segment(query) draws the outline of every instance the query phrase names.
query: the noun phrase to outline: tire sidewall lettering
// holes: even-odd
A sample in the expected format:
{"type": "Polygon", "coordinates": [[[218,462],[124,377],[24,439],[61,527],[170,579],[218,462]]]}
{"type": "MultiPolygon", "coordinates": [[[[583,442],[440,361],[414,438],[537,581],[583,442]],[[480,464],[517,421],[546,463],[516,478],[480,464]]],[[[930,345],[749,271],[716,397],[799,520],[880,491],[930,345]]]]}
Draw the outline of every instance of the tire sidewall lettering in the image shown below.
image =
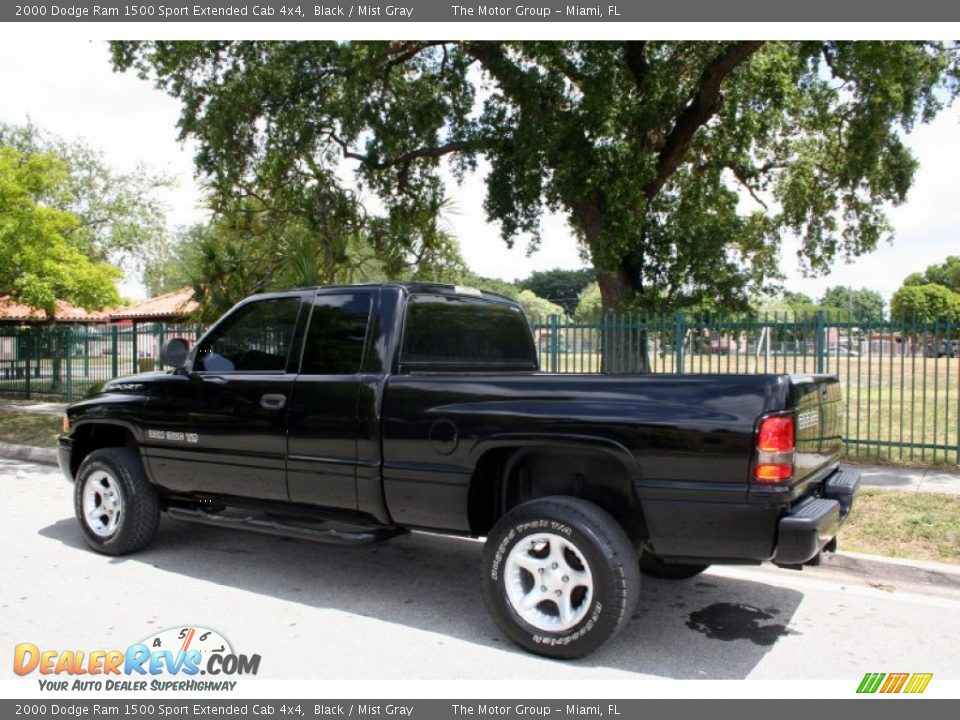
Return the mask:
{"type": "MultiPolygon", "coordinates": [[[[498,543],[490,568],[490,577],[497,585],[502,597],[506,598],[506,590],[501,576],[500,567],[514,545],[525,537],[547,530],[561,534],[575,542],[580,551],[590,558],[591,566],[597,568],[597,572],[602,572],[602,562],[598,562],[586,537],[582,539],[574,539],[574,530],[571,526],[555,520],[543,519],[516,522],[498,543]]],[[[601,601],[595,597],[589,614],[580,624],[563,634],[554,635],[546,634],[541,631],[534,631],[529,635],[533,643],[545,646],[565,646],[582,638],[592,631],[601,620],[604,607],[601,601]]],[[[507,612],[514,613],[507,603],[507,612]]],[[[526,626],[518,616],[517,621],[526,626]]]]}

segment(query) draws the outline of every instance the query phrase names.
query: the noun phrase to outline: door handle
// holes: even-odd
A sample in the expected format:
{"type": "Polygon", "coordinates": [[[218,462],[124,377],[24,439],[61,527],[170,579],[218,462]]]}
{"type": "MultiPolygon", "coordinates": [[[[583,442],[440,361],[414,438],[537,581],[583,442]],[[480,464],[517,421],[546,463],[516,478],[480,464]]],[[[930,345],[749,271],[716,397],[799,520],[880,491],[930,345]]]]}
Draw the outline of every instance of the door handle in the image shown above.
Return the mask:
{"type": "Polygon", "coordinates": [[[261,397],[260,404],[263,409],[272,410],[278,410],[284,408],[286,401],[286,396],[282,394],[265,394],[261,397]]]}

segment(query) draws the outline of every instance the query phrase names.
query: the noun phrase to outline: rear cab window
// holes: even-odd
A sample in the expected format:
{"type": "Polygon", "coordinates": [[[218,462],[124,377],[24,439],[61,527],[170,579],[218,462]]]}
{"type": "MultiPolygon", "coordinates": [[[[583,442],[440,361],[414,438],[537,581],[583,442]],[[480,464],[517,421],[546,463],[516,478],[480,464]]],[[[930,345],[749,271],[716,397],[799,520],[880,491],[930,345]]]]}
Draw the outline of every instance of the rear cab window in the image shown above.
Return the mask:
{"type": "Polygon", "coordinates": [[[536,371],[538,367],[536,351],[526,318],[519,307],[480,298],[445,295],[419,294],[408,297],[399,362],[401,372],[432,371],[536,371]]]}

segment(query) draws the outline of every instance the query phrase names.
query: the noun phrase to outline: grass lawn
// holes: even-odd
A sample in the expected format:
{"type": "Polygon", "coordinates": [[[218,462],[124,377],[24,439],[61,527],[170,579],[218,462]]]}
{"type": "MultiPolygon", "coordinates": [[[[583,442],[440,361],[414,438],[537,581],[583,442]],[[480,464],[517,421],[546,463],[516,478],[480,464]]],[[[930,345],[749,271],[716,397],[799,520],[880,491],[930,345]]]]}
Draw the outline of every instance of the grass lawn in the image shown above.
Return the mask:
{"type": "Polygon", "coordinates": [[[858,495],[852,514],[840,533],[839,549],[878,555],[960,564],[960,496],[932,493],[920,493],[874,490],[865,490],[858,495]]]}
{"type": "Polygon", "coordinates": [[[16,411],[0,410],[0,441],[10,443],[42,447],[55,447],[57,438],[60,433],[60,417],[52,415],[39,415],[16,411]]]}

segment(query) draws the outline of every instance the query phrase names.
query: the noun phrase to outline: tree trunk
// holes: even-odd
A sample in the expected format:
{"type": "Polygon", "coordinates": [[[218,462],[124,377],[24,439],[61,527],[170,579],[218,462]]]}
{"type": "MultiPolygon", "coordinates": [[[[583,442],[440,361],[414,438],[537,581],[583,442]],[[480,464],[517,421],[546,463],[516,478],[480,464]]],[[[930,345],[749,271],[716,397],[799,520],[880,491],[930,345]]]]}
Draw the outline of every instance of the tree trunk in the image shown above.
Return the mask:
{"type": "Polygon", "coordinates": [[[49,350],[51,358],[51,370],[52,374],[50,390],[54,393],[58,393],[62,388],[62,364],[63,344],[62,333],[53,317],[48,317],[47,322],[47,341],[46,345],[49,350]]]}
{"type": "Polygon", "coordinates": [[[648,352],[648,334],[645,326],[632,324],[634,317],[628,311],[638,292],[639,274],[624,261],[616,271],[597,270],[597,276],[602,298],[603,315],[602,336],[602,357],[601,368],[603,373],[621,373],[644,374],[650,371],[648,352]]]}

